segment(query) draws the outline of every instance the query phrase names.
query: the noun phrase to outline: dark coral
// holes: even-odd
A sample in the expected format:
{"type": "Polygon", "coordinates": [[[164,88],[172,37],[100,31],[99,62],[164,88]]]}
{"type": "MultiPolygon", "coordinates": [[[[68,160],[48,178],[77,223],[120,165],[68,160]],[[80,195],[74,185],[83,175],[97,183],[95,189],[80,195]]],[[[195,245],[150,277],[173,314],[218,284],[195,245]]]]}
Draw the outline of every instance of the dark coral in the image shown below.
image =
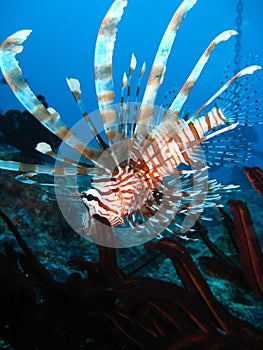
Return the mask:
{"type": "MultiPolygon", "coordinates": [[[[207,230],[199,224],[198,231],[200,236],[213,255],[213,257],[203,257],[199,258],[199,262],[204,270],[216,276],[230,281],[247,290],[251,290],[256,298],[263,301],[263,256],[259,241],[251,218],[250,212],[247,206],[243,201],[237,200],[229,200],[229,204],[234,220],[222,209],[219,209],[223,218],[232,244],[233,252],[235,251],[236,255],[228,256],[214,244],[209,239],[207,230]]],[[[251,168],[245,167],[245,172],[252,185],[261,196],[263,192],[263,172],[259,167],[251,168]]]]}
{"type": "Polygon", "coordinates": [[[250,167],[245,167],[244,171],[247,176],[248,179],[252,185],[261,196],[263,197],[263,170],[258,167],[248,168],[250,167]]]}
{"type": "MultiPolygon", "coordinates": [[[[22,238],[18,230],[5,214],[1,210],[0,214],[12,232],[23,252],[17,252],[9,245],[5,244],[5,254],[0,254],[0,272],[1,288],[0,307],[1,311],[0,328],[0,336],[9,349],[161,349],[231,349],[235,347],[241,349],[260,349],[263,345],[263,332],[246,321],[241,320],[233,316],[214,296],[190,255],[184,247],[176,241],[168,238],[147,244],[145,249],[164,254],[172,261],[182,282],[182,286],[148,277],[135,277],[126,273],[117,266],[116,249],[99,247],[99,262],[90,262],[79,259],[71,260],[69,265],[81,271],[72,273],[65,283],[57,282],[35,257],[22,238]],[[87,277],[82,276],[80,272],[86,273],[87,277]]],[[[225,259],[217,248],[211,247],[218,259],[225,259]]],[[[204,235],[203,229],[200,225],[197,230],[201,236],[204,235]]],[[[234,273],[236,268],[229,263],[228,268],[234,273]]]]}
{"type": "MultiPolygon", "coordinates": [[[[36,153],[35,148],[39,142],[44,142],[48,143],[51,147],[53,149],[57,148],[61,142],[59,138],[54,135],[46,128],[41,124],[26,110],[22,112],[18,110],[7,110],[4,114],[0,116],[0,131],[3,136],[3,140],[6,144],[11,145],[15,147],[19,150],[31,154],[36,153]]],[[[45,99],[42,95],[36,96],[47,109],[48,105],[45,99]]]]}

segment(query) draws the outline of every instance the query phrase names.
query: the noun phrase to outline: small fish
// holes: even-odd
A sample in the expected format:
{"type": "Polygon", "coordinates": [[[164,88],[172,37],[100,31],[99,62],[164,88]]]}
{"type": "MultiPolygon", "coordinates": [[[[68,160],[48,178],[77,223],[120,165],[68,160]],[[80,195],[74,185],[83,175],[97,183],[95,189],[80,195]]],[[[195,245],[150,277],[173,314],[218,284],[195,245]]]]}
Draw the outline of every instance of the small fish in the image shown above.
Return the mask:
{"type": "Polygon", "coordinates": [[[71,190],[79,193],[79,205],[76,209],[70,202],[66,205],[59,204],[64,215],[73,228],[85,237],[108,246],[125,247],[141,244],[165,232],[173,232],[179,229],[183,237],[187,238],[186,232],[190,230],[198,218],[209,220],[203,213],[206,207],[220,207],[221,194],[239,187],[234,185],[223,185],[209,178],[208,169],[210,165],[231,166],[244,159],[241,155],[244,143],[238,130],[238,125],[253,125],[262,122],[259,112],[251,113],[251,106],[242,102],[246,97],[243,86],[245,77],[261,69],[259,65],[248,66],[232,76],[195,113],[187,114],[182,112],[189,95],[216,46],[238,34],[233,30],[228,30],[218,35],[208,46],[197,62],[183,86],[165,109],[155,105],[156,97],[165,75],[167,62],[176,34],[188,11],[196,4],[197,0],[184,0],[174,14],[162,38],[154,60],[140,104],[141,84],[146,71],[146,64],[142,63],[137,84],[133,85],[134,73],[138,62],[133,53],[128,73],[123,75],[120,102],[116,101],[113,80],[112,59],[118,24],[128,3],[128,0],[115,0],[102,22],[96,42],[94,67],[95,73],[95,85],[99,111],[89,115],[82,99],[79,80],[72,78],[66,80],[82,114],[84,123],[77,129],[67,127],[53,108],[45,108],[36,97],[24,79],[15,56],[23,50],[22,44],[30,34],[31,30],[22,30],[7,38],[1,46],[0,57],[0,64],[3,75],[17,98],[37,120],[63,141],[60,150],[57,154],[47,145],[38,145],[37,150],[56,160],[56,166],[20,163],[0,160],[0,168],[23,172],[16,178],[26,183],[37,183],[34,178],[38,174],[54,175],[58,201],[59,195],[71,190]],[[80,138],[80,129],[85,129],[85,125],[96,142],[98,147],[94,147],[89,138],[80,138]],[[233,85],[239,92],[240,101],[236,101],[236,94],[225,99],[221,96],[228,90],[232,91],[233,85]],[[99,116],[103,123],[103,133],[96,129],[95,120],[99,116]],[[104,232],[109,232],[110,227],[113,233],[109,239],[98,239],[104,232]],[[91,188],[86,188],[80,179],[91,178],[91,188]],[[65,147],[74,150],[77,157],[65,151],[65,147]],[[77,219],[78,215],[82,217],[81,225],[77,219]]]}

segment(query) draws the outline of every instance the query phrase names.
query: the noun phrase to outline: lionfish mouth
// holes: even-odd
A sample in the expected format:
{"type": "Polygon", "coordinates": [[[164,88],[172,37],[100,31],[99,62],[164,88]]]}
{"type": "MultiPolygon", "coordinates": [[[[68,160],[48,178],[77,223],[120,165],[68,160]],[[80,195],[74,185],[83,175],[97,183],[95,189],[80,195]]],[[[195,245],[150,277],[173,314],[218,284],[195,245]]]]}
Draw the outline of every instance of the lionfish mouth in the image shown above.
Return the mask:
{"type": "Polygon", "coordinates": [[[50,131],[63,141],[57,154],[48,144],[43,143],[39,144],[37,150],[56,161],[55,166],[48,164],[28,164],[19,162],[0,160],[0,168],[23,172],[16,178],[24,183],[37,184],[36,175],[43,174],[54,176],[54,184],[41,182],[40,185],[54,188],[60,209],[68,222],[77,232],[99,244],[103,241],[107,246],[124,247],[142,244],[165,231],[171,233],[179,230],[182,236],[193,226],[197,219],[207,219],[203,213],[206,208],[222,206],[220,202],[221,194],[237,187],[233,185],[222,185],[215,180],[209,179],[208,170],[209,166],[235,166],[246,161],[248,154],[243,131],[237,127],[262,123],[258,105],[259,100],[254,88],[254,83],[247,82],[247,77],[262,68],[257,65],[247,66],[229,79],[194,113],[184,113],[184,105],[197,80],[217,45],[237,34],[235,30],[228,30],[218,35],[208,46],[197,62],[181,89],[175,93],[169,103],[165,103],[161,106],[155,106],[156,97],[165,75],[167,62],[176,34],[188,11],[196,4],[197,0],[184,0],[174,14],[162,38],[149,74],[148,80],[140,104],[141,86],[146,70],[146,64],[142,63],[137,84],[133,83],[137,61],[132,53],[128,76],[124,73],[122,83],[120,100],[116,102],[113,81],[112,59],[118,26],[129,0],[115,0],[102,22],[96,42],[94,67],[95,71],[95,86],[99,110],[89,114],[83,102],[79,80],[72,78],[66,80],[69,88],[84,118],[70,129],[61,120],[59,114],[52,108],[48,108],[39,101],[23,77],[16,55],[24,50],[22,44],[30,34],[31,30],[23,30],[15,33],[2,43],[0,51],[0,66],[6,81],[18,99],[33,116],[50,131]],[[109,232],[109,225],[112,231],[113,240],[101,240],[105,232],[109,232]],[[102,120],[104,129],[102,133],[97,130],[96,123],[98,119],[102,120]],[[64,202],[65,197],[74,198],[79,191],[81,200],[64,202]],[[84,224],[77,219],[84,216],[84,224]],[[90,230],[97,230],[96,234],[90,234],[90,230]],[[86,231],[83,235],[83,225],[86,231]]]}

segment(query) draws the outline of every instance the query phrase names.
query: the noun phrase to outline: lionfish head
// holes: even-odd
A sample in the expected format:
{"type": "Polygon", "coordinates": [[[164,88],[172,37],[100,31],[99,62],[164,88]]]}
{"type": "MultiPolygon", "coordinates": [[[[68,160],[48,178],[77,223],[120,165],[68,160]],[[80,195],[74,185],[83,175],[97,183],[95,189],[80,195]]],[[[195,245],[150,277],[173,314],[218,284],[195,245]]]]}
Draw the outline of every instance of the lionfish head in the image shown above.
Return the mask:
{"type": "Polygon", "coordinates": [[[95,189],[90,189],[81,193],[81,198],[83,203],[86,207],[89,213],[90,218],[92,218],[96,217],[98,221],[104,222],[103,217],[106,221],[106,224],[113,226],[119,225],[119,224],[123,225],[124,223],[123,219],[121,217],[118,212],[113,210],[113,208],[110,208],[103,200],[103,196],[95,189]]]}
{"type": "Polygon", "coordinates": [[[90,215],[92,216],[95,214],[102,215],[101,210],[100,200],[99,198],[100,196],[97,190],[93,189],[89,189],[89,190],[81,192],[81,197],[83,204],[87,207],[87,211],[88,209],[90,215]]]}

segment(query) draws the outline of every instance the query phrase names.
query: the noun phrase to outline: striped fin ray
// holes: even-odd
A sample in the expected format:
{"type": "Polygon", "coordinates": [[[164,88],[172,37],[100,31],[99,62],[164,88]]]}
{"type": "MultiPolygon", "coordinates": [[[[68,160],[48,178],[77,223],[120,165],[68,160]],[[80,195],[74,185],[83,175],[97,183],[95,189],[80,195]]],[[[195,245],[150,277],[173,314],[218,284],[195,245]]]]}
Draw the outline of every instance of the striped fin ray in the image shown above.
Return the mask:
{"type": "Polygon", "coordinates": [[[180,91],[169,108],[168,112],[166,116],[164,116],[163,122],[165,123],[170,121],[171,117],[174,118],[174,116],[179,116],[182,106],[183,106],[202,71],[209,59],[213,51],[218,44],[229,39],[232,35],[237,35],[237,32],[233,30],[227,30],[222,33],[215,38],[209,45],[200,58],[180,91]],[[174,114],[169,113],[171,110],[174,114]]]}
{"type": "Polygon", "coordinates": [[[108,146],[103,140],[96,128],[89,115],[86,108],[84,103],[81,98],[81,94],[80,83],[77,79],[71,78],[70,79],[66,78],[67,83],[72,94],[79,107],[80,111],[88,125],[90,130],[92,133],[101,149],[104,150],[108,148],[108,146]]]}
{"type": "Polygon", "coordinates": [[[92,164],[85,163],[78,161],[74,160],[71,158],[62,156],[62,155],[60,152],[59,154],[55,152],[52,150],[50,145],[44,142],[39,142],[41,143],[38,143],[35,149],[39,152],[50,157],[56,161],[58,161],[62,163],[70,164],[71,166],[75,166],[83,168],[94,168],[94,165],[92,164]]]}
{"type": "Polygon", "coordinates": [[[119,116],[119,125],[115,125],[117,126],[120,132],[115,134],[112,139],[113,144],[111,145],[112,155],[114,160],[115,160],[117,167],[125,158],[126,166],[129,166],[130,156],[132,148],[132,142],[128,141],[134,137],[134,130],[136,123],[138,112],[139,105],[138,102],[138,98],[140,90],[141,81],[144,75],[146,68],[145,62],[143,63],[139,74],[139,78],[137,84],[135,96],[135,102],[131,102],[131,80],[135,69],[137,64],[136,58],[134,54],[132,54],[129,70],[129,76],[127,77],[126,73],[123,74],[121,94],[120,108],[116,112],[119,116]],[[125,142],[126,139],[126,149],[119,150],[122,147],[118,147],[117,141],[125,142]],[[124,93],[127,88],[127,98],[125,101],[125,93],[124,93]]]}
{"type": "MultiPolygon", "coordinates": [[[[78,173],[78,168],[56,168],[53,166],[47,165],[43,165],[29,164],[20,162],[12,161],[0,160],[0,168],[4,170],[22,172],[24,173],[16,176],[16,180],[17,180],[23,183],[32,185],[33,184],[37,184],[43,186],[53,187],[56,185],[52,182],[48,183],[39,182],[33,179],[37,175],[41,174],[54,176],[53,175],[61,174],[74,175],[78,173]]],[[[83,169],[82,172],[83,174],[83,169]]],[[[86,173],[87,175],[87,170],[86,173]]]]}
{"type": "Polygon", "coordinates": [[[133,132],[132,137],[134,137],[135,136],[134,131],[136,126],[136,122],[138,115],[138,100],[141,88],[141,82],[146,70],[146,64],[145,61],[142,65],[140,72],[138,81],[136,90],[135,101],[134,110],[132,118],[133,132]]]}
{"type": "MultiPolygon", "coordinates": [[[[223,93],[219,96],[217,102],[221,107],[226,117],[230,121],[238,121],[242,125],[248,126],[255,125],[262,123],[262,95],[259,94],[260,88],[261,83],[262,85],[262,79],[261,75],[256,72],[252,77],[244,76],[237,80],[223,93]]],[[[228,69],[230,70],[230,66],[228,69]]]]}
{"type": "Polygon", "coordinates": [[[216,107],[206,115],[189,123],[182,119],[177,120],[176,124],[169,124],[164,128],[156,127],[149,137],[145,140],[139,140],[138,138],[134,141],[133,150],[131,157],[134,162],[138,161],[136,155],[136,149],[141,151],[138,153],[143,155],[144,160],[149,167],[156,169],[164,176],[173,173],[175,168],[183,163],[186,164],[196,165],[200,164],[201,159],[200,148],[202,142],[225,131],[233,129],[237,124],[225,126],[226,120],[219,109],[216,107]],[[221,130],[214,131],[212,135],[206,133],[217,126],[221,126],[221,130]]]}
{"type": "Polygon", "coordinates": [[[186,136],[191,135],[189,130],[183,134],[176,134],[176,139],[172,139],[168,133],[160,131],[152,141],[146,140],[144,142],[137,139],[136,138],[133,144],[133,150],[131,154],[131,163],[136,164],[135,167],[142,168],[146,175],[150,173],[149,177],[154,178],[160,176],[162,177],[173,174],[189,174],[196,170],[193,169],[178,170],[178,166],[181,164],[194,164],[199,167],[201,156],[199,151],[194,148],[200,144],[199,140],[185,138],[186,136]],[[193,159],[194,155],[198,159],[193,159]]]}
{"type": "MultiPolygon", "coordinates": [[[[136,67],[137,63],[137,62],[136,58],[134,54],[132,54],[129,68],[129,72],[128,79],[126,75],[125,74],[123,78],[124,78],[122,86],[124,86],[125,80],[125,78],[127,78],[127,82],[125,87],[127,87],[127,99],[125,104],[125,108],[123,111],[125,114],[125,121],[123,124],[123,133],[124,135],[130,137],[127,135],[131,134],[129,132],[131,108],[131,93],[132,87],[131,89],[131,84],[133,73],[136,67]]],[[[123,118],[124,114],[122,114],[122,121],[124,121],[123,118]]],[[[125,102],[124,99],[124,95],[123,98],[123,102],[125,102]]]]}
{"type": "Polygon", "coordinates": [[[98,150],[88,147],[78,139],[72,131],[67,126],[62,123],[58,117],[54,118],[54,113],[50,113],[37,98],[28,85],[22,76],[22,72],[16,59],[16,54],[20,53],[24,50],[22,44],[32,32],[29,30],[22,30],[9,37],[2,43],[0,53],[0,64],[2,72],[9,86],[18,99],[24,106],[35,118],[55,135],[65,142],[76,151],[92,161],[96,163],[96,161],[100,154],[98,150]]]}
{"type": "Polygon", "coordinates": [[[125,90],[127,87],[128,83],[128,79],[126,73],[123,74],[122,84],[121,93],[120,110],[120,117],[119,121],[120,127],[120,132],[123,132],[123,116],[124,112],[126,109],[124,94],[125,90]]]}
{"type": "Polygon", "coordinates": [[[131,96],[131,81],[133,73],[136,67],[137,63],[136,57],[135,57],[133,53],[132,55],[129,70],[128,82],[127,89],[128,87],[127,94],[127,114],[129,114],[129,107],[131,96]]]}
{"type": "Polygon", "coordinates": [[[65,168],[63,167],[61,168],[55,167],[51,165],[33,164],[26,163],[13,161],[3,160],[0,159],[0,168],[4,170],[14,171],[21,172],[30,173],[34,173],[50,175],[84,175],[88,175],[92,173],[92,169],[79,168],[75,167],[69,167],[65,168]]]}
{"type": "Polygon", "coordinates": [[[149,119],[151,119],[153,110],[153,106],[156,98],[157,92],[159,88],[163,81],[166,68],[166,64],[174,41],[175,37],[180,26],[188,11],[196,4],[197,0],[184,0],[176,11],[165,32],[160,44],[156,55],[153,64],[148,82],[145,91],[142,102],[142,104],[138,119],[136,128],[135,133],[146,136],[148,130],[144,130],[146,125],[149,124],[149,119]]]}
{"type": "MultiPolygon", "coordinates": [[[[202,215],[203,211],[207,208],[216,208],[224,206],[219,201],[223,194],[229,192],[235,191],[239,189],[239,185],[224,185],[220,183],[213,179],[207,181],[206,177],[207,176],[202,170],[194,177],[195,186],[193,187],[193,177],[180,177],[181,194],[182,193],[180,200],[180,207],[174,219],[171,223],[180,229],[182,234],[189,230],[189,221],[191,221],[191,216],[197,215],[199,219],[207,221],[211,221],[214,219],[211,217],[202,215]]],[[[168,231],[173,227],[169,226],[168,231]]]]}
{"type": "Polygon", "coordinates": [[[154,197],[154,201],[148,201],[139,213],[134,213],[128,218],[128,222],[135,231],[138,232],[142,223],[146,224],[147,229],[150,232],[158,231],[160,226],[162,227],[166,227],[171,224],[181,229],[181,233],[188,230],[191,215],[199,215],[203,210],[203,205],[211,207],[218,205],[215,201],[219,198],[219,194],[208,194],[209,200],[206,197],[206,190],[212,190],[211,186],[207,188],[204,182],[205,175],[204,170],[200,169],[196,176],[195,174],[194,187],[192,174],[182,175],[178,172],[177,176],[171,176],[164,184],[160,184],[158,189],[159,193],[158,197],[154,197]],[[200,195],[200,193],[204,193],[204,195],[200,195]],[[180,215],[180,219],[178,218],[178,214],[180,215]]]}
{"type": "Polygon", "coordinates": [[[211,138],[210,134],[213,129],[217,127],[217,133],[219,132],[218,127],[224,127],[228,123],[226,119],[222,110],[216,105],[206,114],[189,122],[184,120],[182,120],[179,124],[180,135],[185,135],[185,143],[190,146],[195,139],[199,144],[205,140],[206,136],[211,138]]]}
{"type": "Polygon", "coordinates": [[[139,101],[138,100],[138,99],[140,92],[141,85],[141,81],[145,73],[146,69],[146,65],[145,61],[142,65],[140,72],[137,86],[136,91],[136,93],[135,102],[139,101]]]}
{"type": "Polygon", "coordinates": [[[237,123],[231,124],[229,124],[226,126],[207,134],[200,139],[198,143],[203,143],[203,142],[208,140],[212,138],[225,132],[227,132],[233,130],[238,126],[238,121],[237,123]]]}
{"type": "Polygon", "coordinates": [[[64,189],[69,188],[74,188],[78,191],[78,187],[76,184],[73,186],[61,181],[60,183],[54,183],[53,176],[68,179],[72,176],[73,180],[76,176],[80,176],[89,177],[96,175],[96,176],[100,175],[102,170],[97,168],[92,168],[74,167],[71,163],[71,166],[62,167],[55,167],[52,165],[32,164],[14,161],[6,160],[0,160],[0,168],[4,170],[19,172],[23,172],[15,177],[15,179],[23,183],[33,185],[39,185],[43,187],[59,187],[64,189]],[[39,180],[35,180],[37,176],[51,176],[53,180],[49,182],[47,181],[43,182],[43,179],[39,180]]]}
{"type": "Polygon", "coordinates": [[[250,75],[254,73],[256,71],[261,69],[261,66],[256,65],[252,65],[243,69],[236,74],[230,79],[217,91],[198,109],[198,111],[193,114],[193,116],[187,120],[187,123],[189,123],[195,118],[200,115],[201,112],[205,109],[221,95],[224,91],[228,89],[228,87],[232,84],[238,79],[246,75],[250,75]]]}
{"type": "MultiPolygon", "coordinates": [[[[205,115],[201,115],[201,112],[213,102],[232,84],[238,79],[246,75],[252,74],[262,67],[255,65],[247,67],[240,71],[224,84],[202,107],[188,119],[183,122],[185,123],[178,123],[180,129],[179,134],[181,135],[187,132],[189,126],[192,134],[194,135],[197,142],[201,144],[202,142],[207,141],[214,137],[227,131],[230,131],[236,128],[238,124],[244,125],[241,117],[240,121],[238,113],[232,113],[231,109],[227,110],[216,105],[207,113],[205,115]],[[222,128],[212,131],[214,128],[220,126],[222,128]],[[226,110],[229,113],[225,113],[226,110]]],[[[174,136],[174,132],[172,127],[172,123],[164,123],[166,129],[174,136]]],[[[190,150],[191,148],[192,140],[188,140],[191,141],[188,143],[190,150]]],[[[172,117],[174,113],[170,111],[169,113],[172,113],[172,117]]]]}
{"type": "Polygon", "coordinates": [[[181,191],[175,191],[167,186],[161,184],[159,190],[162,195],[160,199],[156,198],[154,201],[146,202],[142,208],[139,211],[128,216],[127,220],[129,225],[133,230],[136,234],[141,235],[149,233],[154,236],[153,237],[161,231],[163,231],[163,227],[167,227],[173,219],[175,214],[179,209],[181,195],[181,191]]]}
{"type": "Polygon", "coordinates": [[[124,10],[128,2],[127,0],[115,0],[106,15],[101,25],[96,42],[94,63],[95,67],[95,84],[97,97],[99,108],[107,137],[110,144],[111,144],[113,139],[116,138],[119,133],[118,128],[118,114],[111,106],[114,100],[114,89],[112,73],[112,59],[116,37],[117,26],[123,14],[124,10]]]}
{"type": "MultiPolygon", "coordinates": [[[[38,178],[43,176],[36,172],[32,172],[30,173],[26,173],[20,174],[15,177],[16,180],[22,183],[30,185],[36,185],[47,188],[48,186],[49,188],[62,187],[59,185],[54,183],[53,178],[52,176],[51,180],[44,179],[40,179],[38,178]]],[[[78,188],[77,186],[73,186],[67,185],[67,189],[70,190],[75,189],[77,192],[78,188]]],[[[67,179],[69,179],[67,174],[67,179]]],[[[65,186],[64,189],[65,191],[65,186]]]]}
{"type": "Polygon", "coordinates": [[[129,77],[128,79],[126,73],[124,73],[123,77],[121,95],[120,121],[121,127],[124,123],[125,118],[125,130],[121,130],[124,136],[131,138],[134,137],[134,130],[136,123],[138,115],[139,105],[138,100],[141,89],[141,82],[145,72],[146,68],[146,62],[143,63],[140,71],[138,80],[135,93],[135,102],[131,104],[131,82],[132,74],[135,68],[135,57],[133,54],[131,61],[129,72],[129,77]],[[124,91],[127,87],[127,100],[125,102],[124,91]]]}

